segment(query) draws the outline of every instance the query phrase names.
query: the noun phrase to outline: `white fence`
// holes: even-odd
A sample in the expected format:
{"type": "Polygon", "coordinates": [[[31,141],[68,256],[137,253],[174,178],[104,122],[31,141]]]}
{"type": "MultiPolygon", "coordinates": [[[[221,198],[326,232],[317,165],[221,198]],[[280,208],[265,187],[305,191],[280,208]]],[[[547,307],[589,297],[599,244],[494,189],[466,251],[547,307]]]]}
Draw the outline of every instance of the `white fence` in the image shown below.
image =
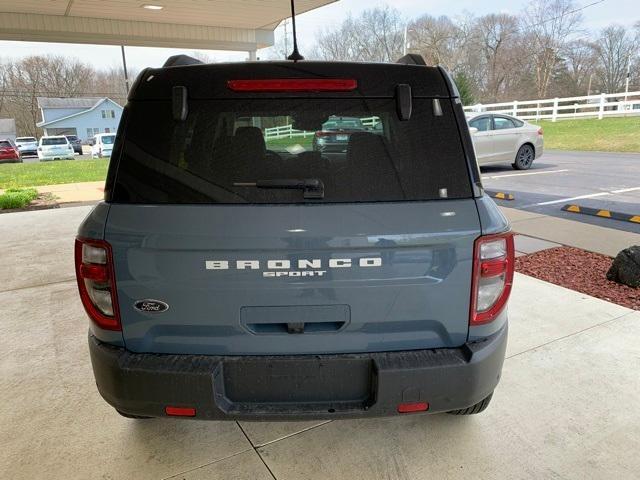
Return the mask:
{"type": "Polygon", "coordinates": [[[585,118],[589,117],[601,119],[608,116],[640,115],[640,90],[626,93],[604,94],[585,96],[525,101],[518,101],[489,104],[480,104],[464,107],[466,112],[488,112],[509,114],[525,120],[531,120],[550,119],[554,122],[559,119],[585,118]]]}
{"type": "MultiPolygon", "coordinates": [[[[266,128],[264,131],[264,136],[266,141],[275,139],[299,137],[305,138],[308,136],[313,136],[314,132],[299,130],[294,129],[292,125],[287,125],[270,128],[266,128]]],[[[379,117],[367,117],[360,120],[365,127],[372,127],[379,122],[379,117]]]]}

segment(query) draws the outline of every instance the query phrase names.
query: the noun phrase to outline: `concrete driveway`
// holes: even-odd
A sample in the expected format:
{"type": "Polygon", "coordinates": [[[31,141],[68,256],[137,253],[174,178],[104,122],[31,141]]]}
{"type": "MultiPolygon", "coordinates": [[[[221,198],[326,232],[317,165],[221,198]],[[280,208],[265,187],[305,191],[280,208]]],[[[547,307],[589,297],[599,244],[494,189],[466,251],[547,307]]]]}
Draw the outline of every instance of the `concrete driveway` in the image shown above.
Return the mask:
{"type": "Polygon", "coordinates": [[[89,208],[78,208],[0,215],[3,248],[0,258],[0,326],[0,478],[7,479],[257,479],[439,479],[602,478],[633,479],[640,473],[640,347],[640,313],[518,274],[511,304],[510,341],[502,379],[489,410],[475,417],[417,416],[332,422],[264,423],[181,421],[172,419],[137,421],[121,418],[99,397],[93,381],[86,343],[87,320],[78,299],[73,276],[72,247],[75,228],[89,208]]]}

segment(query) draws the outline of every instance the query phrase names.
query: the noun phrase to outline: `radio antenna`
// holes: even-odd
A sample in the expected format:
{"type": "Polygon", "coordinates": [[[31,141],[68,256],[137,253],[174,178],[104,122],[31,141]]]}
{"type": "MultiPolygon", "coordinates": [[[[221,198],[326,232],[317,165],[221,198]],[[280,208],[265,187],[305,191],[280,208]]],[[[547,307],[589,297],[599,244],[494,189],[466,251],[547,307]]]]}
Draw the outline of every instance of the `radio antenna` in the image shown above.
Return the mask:
{"type": "Polygon", "coordinates": [[[298,50],[296,29],[295,8],[295,0],[291,0],[291,15],[292,19],[293,41],[293,52],[286,58],[295,62],[300,60],[304,60],[304,57],[300,54],[298,50]]]}

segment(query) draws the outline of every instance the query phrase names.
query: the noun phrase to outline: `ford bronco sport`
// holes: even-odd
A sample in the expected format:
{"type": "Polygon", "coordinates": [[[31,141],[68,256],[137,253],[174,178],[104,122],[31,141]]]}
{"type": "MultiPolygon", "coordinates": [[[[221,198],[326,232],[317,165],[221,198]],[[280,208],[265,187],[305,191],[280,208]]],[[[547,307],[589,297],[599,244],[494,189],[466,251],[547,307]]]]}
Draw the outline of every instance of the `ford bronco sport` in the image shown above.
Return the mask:
{"type": "Polygon", "coordinates": [[[513,279],[513,240],[508,222],[484,192],[457,88],[443,68],[426,66],[419,57],[408,55],[395,64],[312,62],[270,62],[206,65],[183,56],[170,59],[163,68],[143,70],[129,94],[110,162],[104,201],[95,207],[79,228],[75,260],[80,298],[90,318],[89,348],[98,391],[122,415],[134,418],[176,416],[204,419],[249,419],[272,420],[381,416],[423,412],[478,413],[487,406],[501,375],[507,336],[507,303],[513,279]],[[349,132],[344,151],[326,153],[313,148],[314,137],[335,117],[357,119],[364,129],[349,132]]]}

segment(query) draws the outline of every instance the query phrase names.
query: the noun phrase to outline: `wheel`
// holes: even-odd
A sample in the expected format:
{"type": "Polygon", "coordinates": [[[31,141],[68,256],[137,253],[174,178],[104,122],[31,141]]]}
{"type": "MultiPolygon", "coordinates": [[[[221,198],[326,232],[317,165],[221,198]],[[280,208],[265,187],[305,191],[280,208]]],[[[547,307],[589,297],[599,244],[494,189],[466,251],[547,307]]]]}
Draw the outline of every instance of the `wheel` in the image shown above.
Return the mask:
{"type": "Polygon", "coordinates": [[[122,416],[126,418],[133,419],[149,419],[154,417],[132,415],[121,411],[117,409],[115,410],[122,416]]]}
{"type": "Polygon", "coordinates": [[[455,410],[447,412],[448,414],[455,415],[471,415],[480,413],[485,410],[488,406],[491,400],[493,392],[485,398],[476,404],[464,409],[455,410]]]}
{"type": "Polygon", "coordinates": [[[526,170],[530,168],[535,158],[535,153],[533,147],[530,145],[526,144],[521,146],[516,155],[515,161],[512,165],[514,169],[521,170],[526,170]]]}

